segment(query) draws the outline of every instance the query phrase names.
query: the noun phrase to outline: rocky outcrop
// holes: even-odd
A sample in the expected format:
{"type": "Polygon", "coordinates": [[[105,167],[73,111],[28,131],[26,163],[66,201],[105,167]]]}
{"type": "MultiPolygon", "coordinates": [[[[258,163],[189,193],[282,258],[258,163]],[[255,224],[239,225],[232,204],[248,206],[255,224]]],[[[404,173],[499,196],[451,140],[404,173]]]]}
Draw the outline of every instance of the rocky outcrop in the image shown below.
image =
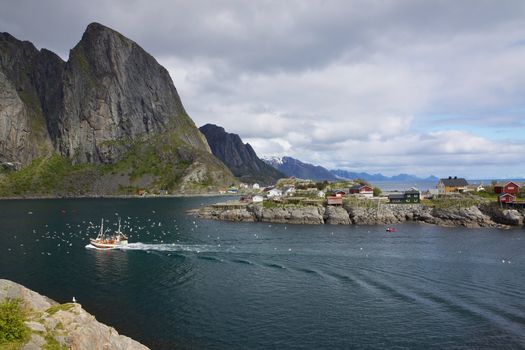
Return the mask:
{"type": "Polygon", "coordinates": [[[326,224],[333,224],[337,225],[342,224],[344,225],[351,224],[351,220],[348,211],[341,207],[331,206],[327,206],[325,209],[324,213],[323,218],[326,224]]]}
{"type": "Polygon", "coordinates": [[[172,190],[189,191],[200,190],[211,185],[226,186],[236,181],[233,175],[212,153],[205,138],[187,114],[168,71],[136,43],[116,31],[97,23],[92,23],[87,28],[80,41],[71,51],[67,63],[47,49],[38,50],[30,42],[18,40],[7,33],[0,33],[0,163],[17,163],[27,165],[37,158],[43,158],[58,154],[75,164],[112,165],[119,163],[118,170],[103,174],[110,184],[114,182],[113,175],[117,176],[120,187],[134,187],[145,178],[150,179],[150,186],[172,190]]]}
{"type": "Polygon", "coordinates": [[[325,224],[388,225],[410,221],[421,222],[442,226],[487,227],[497,227],[524,226],[524,214],[516,210],[499,209],[493,206],[484,205],[461,208],[438,209],[418,204],[383,204],[379,206],[367,207],[348,206],[344,208],[332,206],[308,206],[286,205],[271,207],[267,208],[260,204],[251,204],[240,208],[230,209],[226,206],[213,206],[205,207],[195,211],[195,214],[203,218],[232,221],[255,221],[281,223],[306,224],[325,224]]]}
{"type": "Polygon", "coordinates": [[[244,144],[238,134],[228,133],[221,127],[211,124],[207,124],[199,128],[199,129],[205,136],[213,154],[223,162],[232,172],[237,177],[242,181],[254,183],[269,184],[275,183],[279,179],[285,177],[285,175],[264,162],[259,158],[249,143],[244,144]]]}
{"type": "Polygon", "coordinates": [[[180,140],[189,146],[205,151],[209,151],[206,141],[187,115],[174,85],[167,70],[137,44],[119,33],[98,23],[92,23],[87,28],[80,42],[72,49],[64,72],[62,109],[59,117],[58,134],[55,141],[61,153],[73,157],[82,162],[96,162],[111,163],[118,159],[125,148],[110,141],[116,140],[131,140],[161,133],[167,130],[182,131],[180,140]]]}
{"type": "Polygon", "coordinates": [[[321,207],[313,206],[306,207],[290,206],[270,208],[265,208],[259,205],[250,207],[249,210],[253,210],[258,221],[265,222],[296,224],[323,224],[324,222],[323,215],[325,210],[321,207]]]}
{"type": "Polygon", "coordinates": [[[149,348],[128,337],[121,335],[113,328],[100,323],[77,303],[59,304],[54,301],[9,280],[0,279],[0,303],[6,298],[20,299],[27,310],[28,318],[25,323],[31,333],[30,340],[21,348],[27,350],[63,347],[74,350],[93,349],[140,350],[149,348]]]}

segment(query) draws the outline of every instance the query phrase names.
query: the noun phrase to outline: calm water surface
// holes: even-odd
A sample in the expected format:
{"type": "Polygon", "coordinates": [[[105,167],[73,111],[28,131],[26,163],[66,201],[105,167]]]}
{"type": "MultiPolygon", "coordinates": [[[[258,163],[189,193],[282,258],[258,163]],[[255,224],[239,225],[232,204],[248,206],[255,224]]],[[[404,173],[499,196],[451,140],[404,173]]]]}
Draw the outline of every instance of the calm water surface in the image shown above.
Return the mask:
{"type": "Polygon", "coordinates": [[[397,225],[397,233],[386,233],[384,227],[270,225],[199,220],[186,215],[185,210],[218,200],[214,198],[164,199],[46,200],[0,201],[0,278],[11,279],[61,302],[71,301],[72,295],[99,320],[155,349],[337,349],[358,348],[375,349],[394,348],[525,349],[525,230],[443,228],[417,224],[397,225]],[[101,218],[106,218],[108,227],[116,224],[118,216],[122,217],[132,245],[127,250],[99,251],[85,249],[89,236],[95,236],[101,218]]]}

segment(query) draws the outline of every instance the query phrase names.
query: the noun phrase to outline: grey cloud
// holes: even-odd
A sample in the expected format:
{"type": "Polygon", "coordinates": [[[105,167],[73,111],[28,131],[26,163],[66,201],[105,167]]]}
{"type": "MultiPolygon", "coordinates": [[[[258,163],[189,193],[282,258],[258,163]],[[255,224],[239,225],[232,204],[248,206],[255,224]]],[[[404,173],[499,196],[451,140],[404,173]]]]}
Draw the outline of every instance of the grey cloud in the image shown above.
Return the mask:
{"type": "MultiPolygon", "coordinates": [[[[448,173],[447,169],[464,169],[471,172],[474,165],[488,172],[497,172],[506,156],[498,157],[498,150],[508,150],[513,157],[523,151],[524,136],[516,136],[517,144],[507,149],[510,140],[494,141],[466,133],[470,125],[485,129],[484,136],[499,123],[523,122],[522,97],[525,92],[525,46],[520,44],[525,37],[525,1],[421,1],[417,0],[377,1],[360,0],[350,1],[151,1],[141,0],[125,1],[1,0],[0,30],[58,52],[64,59],[79,39],[87,24],[95,20],[116,29],[137,42],[168,68],[190,114],[197,124],[216,123],[250,141],[259,153],[285,153],[328,166],[377,171],[396,169],[407,172],[448,173]],[[438,122],[444,123],[446,130],[458,129],[467,135],[463,145],[451,134],[431,134],[429,130],[438,122]],[[353,162],[362,155],[367,157],[366,163],[353,162]],[[436,120],[435,115],[454,116],[436,120]]],[[[515,171],[525,173],[525,164],[513,164],[515,171]]]]}

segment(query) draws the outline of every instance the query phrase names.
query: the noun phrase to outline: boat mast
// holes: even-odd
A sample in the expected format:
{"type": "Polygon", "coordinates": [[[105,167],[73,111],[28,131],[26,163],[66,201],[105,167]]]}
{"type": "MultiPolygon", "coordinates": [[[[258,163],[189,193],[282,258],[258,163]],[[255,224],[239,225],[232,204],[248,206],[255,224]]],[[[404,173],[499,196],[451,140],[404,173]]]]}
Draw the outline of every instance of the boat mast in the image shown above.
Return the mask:
{"type": "Polygon", "coordinates": [[[102,239],[103,235],[103,221],[104,223],[103,217],[101,221],[101,226],[100,231],[97,237],[97,239],[102,239]]]}

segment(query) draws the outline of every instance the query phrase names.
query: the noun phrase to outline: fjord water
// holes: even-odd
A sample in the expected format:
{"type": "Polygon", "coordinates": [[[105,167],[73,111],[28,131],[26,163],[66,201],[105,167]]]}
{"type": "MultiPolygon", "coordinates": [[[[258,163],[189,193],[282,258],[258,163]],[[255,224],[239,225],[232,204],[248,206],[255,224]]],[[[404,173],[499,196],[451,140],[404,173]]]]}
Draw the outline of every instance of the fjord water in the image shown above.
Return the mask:
{"type": "Polygon", "coordinates": [[[295,349],[360,348],[373,349],[396,348],[453,348],[466,349],[525,348],[525,237],[523,228],[514,230],[446,228],[416,224],[396,225],[397,232],[388,234],[383,226],[309,226],[220,222],[194,219],[185,210],[219,200],[215,198],[142,199],[17,200],[0,202],[0,278],[11,279],[60,302],[69,302],[73,296],[99,320],[154,349],[295,349]],[[107,227],[113,227],[120,215],[133,243],[126,250],[100,251],[85,249],[89,237],[95,235],[101,218],[105,218],[107,227]]]}

